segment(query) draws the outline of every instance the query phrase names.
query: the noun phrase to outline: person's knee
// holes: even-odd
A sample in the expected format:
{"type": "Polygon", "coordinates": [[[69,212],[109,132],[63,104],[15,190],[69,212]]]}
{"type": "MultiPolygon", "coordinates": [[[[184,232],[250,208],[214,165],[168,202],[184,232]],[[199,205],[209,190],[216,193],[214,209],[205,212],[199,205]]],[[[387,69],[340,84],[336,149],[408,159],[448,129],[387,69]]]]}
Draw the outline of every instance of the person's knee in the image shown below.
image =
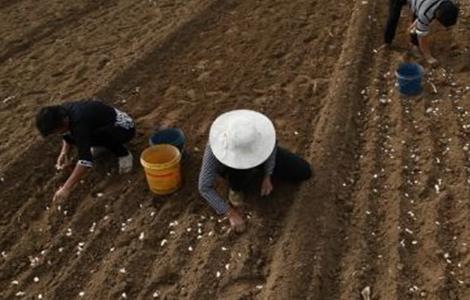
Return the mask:
{"type": "Polygon", "coordinates": [[[308,162],[302,159],[301,163],[300,160],[295,166],[295,168],[291,169],[291,172],[282,177],[286,180],[293,183],[305,181],[309,179],[313,176],[313,172],[312,168],[308,162]]]}
{"type": "Polygon", "coordinates": [[[231,190],[235,192],[244,192],[245,190],[242,186],[232,185],[229,186],[230,190],[231,190]]]}
{"type": "Polygon", "coordinates": [[[299,179],[300,181],[304,181],[310,179],[313,175],[313,170],[310,164],[306,162],[305,162],[301,169],[300,168],[299,175],[299,179]]]}
{"type": "Polygon", "coordinates": [[[228,181],[229,188],[233,191],[238,192],[243,192],[245,189],[246,188],[244,182],[240,180],[234,180],[233,178],[229,178],[228,181]]]}

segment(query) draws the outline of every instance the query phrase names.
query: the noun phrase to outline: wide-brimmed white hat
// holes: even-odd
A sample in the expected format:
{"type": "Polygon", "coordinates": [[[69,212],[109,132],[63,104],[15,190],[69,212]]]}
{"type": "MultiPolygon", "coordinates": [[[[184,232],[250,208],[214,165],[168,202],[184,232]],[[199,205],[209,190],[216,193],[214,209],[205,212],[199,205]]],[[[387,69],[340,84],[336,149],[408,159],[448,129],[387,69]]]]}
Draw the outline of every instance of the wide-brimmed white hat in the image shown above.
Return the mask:
{"type": "Polygon", "coordinates": [[[273,151],[276,143],[276,135],[274,125],[268,117],[261,113],[250,110],[234,110],[221,115],[215,120],[211,126],[209,136],[209,143],[212,151],[215,156],[222,164],[235,169],[247,169],[255,167],[266,161],[273,151]]]}

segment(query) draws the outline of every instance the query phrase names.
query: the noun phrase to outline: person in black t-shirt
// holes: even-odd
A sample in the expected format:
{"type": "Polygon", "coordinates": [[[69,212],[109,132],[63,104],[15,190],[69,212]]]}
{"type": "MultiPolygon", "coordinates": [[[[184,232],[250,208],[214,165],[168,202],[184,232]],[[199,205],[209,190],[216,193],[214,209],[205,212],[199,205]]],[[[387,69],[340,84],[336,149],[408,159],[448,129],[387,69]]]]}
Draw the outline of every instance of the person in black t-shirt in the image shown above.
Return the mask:
{"type": "Polygon", "coordinates": [[[68,198],[72,189],[84,174],[88,168],[93,167],[93,152],[97,152],[99,148],[105,148],[110,151],[118,157],[119,165],[119,173],[122,174],[130,172],[133,166],[133,158],[131,154],[124,145],[134,137],[135,133],[135,124],[131,117],[125,113],[118,110],[99,101],[87,100],[68,102],[58,105],[42,107],[37,114],[36,119],[36,126],[43,137],[55,134],[62,134],[63,138],[62,149],[57,160],[56,169],[62,169],[68,165],[68,153],[72,145],[77,147],[78,151],[78,161],[72,173],[66,182],[54,195],[54,200],[62,200],[68,198]]]}

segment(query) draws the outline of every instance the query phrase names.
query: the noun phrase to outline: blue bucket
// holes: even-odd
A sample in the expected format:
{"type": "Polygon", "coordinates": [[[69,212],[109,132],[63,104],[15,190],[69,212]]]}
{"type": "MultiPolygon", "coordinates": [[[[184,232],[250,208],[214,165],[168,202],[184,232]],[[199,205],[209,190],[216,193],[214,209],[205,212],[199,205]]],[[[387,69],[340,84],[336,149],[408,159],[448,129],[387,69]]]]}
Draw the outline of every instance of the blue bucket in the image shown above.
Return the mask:
{"type": "Polygon", "coordinates": [[[423,89],[421,83],[424,70],[422,66],[418,64],[414,63],[402,63],[396,71],[395,73],[399,90],[400,93],[407,96],[411,96],[416,95],[421,93],[423,89]]]}
{"type": "Polygon", "coordinates": [[[185,137],[183,131],[178,128],[167,128],[165,129],[157,130],[153,133],[149,139],[149,143],[151,146],[161,144],[168,144],[172,145],[176,147],[183,153],[183,149],[185,141],[185,137]]]}

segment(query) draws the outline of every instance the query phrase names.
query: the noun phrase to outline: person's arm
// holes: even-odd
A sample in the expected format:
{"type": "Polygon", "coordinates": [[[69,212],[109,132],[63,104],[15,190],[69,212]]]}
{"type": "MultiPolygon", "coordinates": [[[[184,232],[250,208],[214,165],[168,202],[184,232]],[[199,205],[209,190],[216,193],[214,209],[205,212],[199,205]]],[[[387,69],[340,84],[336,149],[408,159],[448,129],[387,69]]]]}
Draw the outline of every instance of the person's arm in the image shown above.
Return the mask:
{"type": "Polygon", "coordinates": [[[212,152],[209,145],[207,145],[204,153],[202,165],[201,170],[199,176],[199,180],[198,185],[199,191],[202,196],[215,211],[219,214],[226,214],[230,211],[230,206],[225,202],[215,190],[213,186],[215,179],[217,175],[217,167],[219,163],[212,152]]]}
{"type": "Polygon", "coordinates": [[[62,189],[66,189],[71,191],[76,185],[89,168],[89,167],[84,166],[77,163],[72,173],[62,187],[62,189]]]}
{"type": "Polygon", "coordinates": [[[416,32],[418,40],[420,50],[423,55],[425,59],[429,64],[433,66],[437,64],[437,60],[433,57],[430,50],[428,37],[429,31],[429,22],[432,20],[429,20],[424,17],[419,17],[417,18],[416,27],[416,32]]]}
{"type": "Polygon", "coordinates": [[[418,20],[416,18],[410,25],[408,28],[408,30],[411,34],[412,33],[416,31],[416,28],[418,20]]]}
{"type": "Polygon", "coordinates": [[[80,127],[76,128],[74,137],[76,140],[78,151],[78,161],[72,173],[64,184],[64,185],[60,187],[54,196],[54,200],[65,200],[70,194],[72,190],[89,168],[93,166],[91,150],[90,135],[90,130],[86,127],[80,127]]]}
{"type": "Polygon", "coordinates": [[[400,0],[389,0],[389,14],[386,25],[384,35],[384,40],[385,44],[391,44],[395,36],[396,31],[401,13],[402,6],[404,5],[404,1],[400,0]]]}
{"type": "Polygon", "coordinates": [[[63,186],[58,189],[54,195],[53,200],[54,201],[59,201],[66,200],[69,196],[71,192],[76,185],[79,181],[80,179],[86,172],[89,168],[84,166],[77,163],[74,169],[74,170],[67,180],[63,186]]]}
{"type": "Polygon", "coordinates": [[[418,35],[418,38],[420,50],[422,53],[424,57],[429,64],[434,65],[438,62],[437,61],[432,55],[430,50],[428,37],[425,35],[418,35]]]}
{"type": "Polygon", "coordinates": [[[61,153],[65,154],[69,154],[68,153],[70,149],[70,145],[71,144],[67,143],[64,139],[62,145],[61,153]]]}
{"type": "Polygon", "coordinates": [[[263,165],[264,171],[265,176],[271,176],[273,172],[275,167],[277,150],[277,146],[276,146],[269,157],[268,158],[263,165]]]}
{"type": "Polygon", "coordinates": [[[56,169],[60,170],[64,168],[67,164],[67,158],[70,148],[70,144],[69,144],[64,140],[63,139],[62,146],[62,147],[58,158],[56,164],[56,169]]]}
{"type": "Polygon", "coordinates": [[[273,187],[271,177],[273,173],[275,167],[277,150],[277,146],[276,146],[269,157],[265,162],[263,165],[264,169],[264,177],[261,186],[261,196],[267,196],[272,193],[273,187]]]}

